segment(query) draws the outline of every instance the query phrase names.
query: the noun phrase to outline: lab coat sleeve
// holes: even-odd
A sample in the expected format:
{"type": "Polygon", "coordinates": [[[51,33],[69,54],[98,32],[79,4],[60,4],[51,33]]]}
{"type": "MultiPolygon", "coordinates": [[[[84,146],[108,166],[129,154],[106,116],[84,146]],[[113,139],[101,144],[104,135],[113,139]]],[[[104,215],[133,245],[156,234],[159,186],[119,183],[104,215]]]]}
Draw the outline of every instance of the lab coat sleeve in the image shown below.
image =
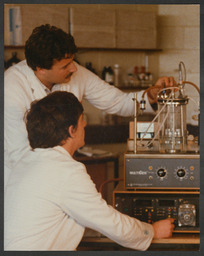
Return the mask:
{"type": "MultiPolygon", "coordinates": [[[[134,114],[134,102],[133,100],[134,96],[134,92],[127,93],[123,92],[118,88],[107,83],[101,79],[96,75],[88,70],[80,66],[78,71],[80,72],[77,74],[81,77],[86,85],[84,91],[84,98],[88,100],[92,104],[96,107],[110,114],[117,114],[123,116],[130,116],[134,114]]],[[[145,93],[146,107],[146,112],[153,112],[153,111],[145,93]]],[[[142,97],[144,90],[137,92],[137,100],[140,101],[142,97]]]]}
{"type": "Polygon", "coordinates": [[[23,87],[24,84],[26,84],[25,78],[23,76],[19,76],[14,72],[10,74],[8,69],[5,73],[5,77],[4,84],[5,82],[4,93],[4,126],[5,149],[5,153],[8,158],[7,165],[9,162],[9,167],[12,168],[22,155],[27,151],[29,147],[29,143],[27,137],[27,133],[24,120],[24,116],[26,111],[30,105],[31,100],[29,93],[23,87]]]}
{"type": "Polygon", "coordinates": [[[154,233],[152,225],[145,223],[121,213],[116,210],[111,206],[107,205],[106,201],[101,198],[101,194],[97,192],[95,185],[90,178],[82,164],[77,164],[75,170],[70,178],[70,175],[68,179],[62,186],[61,200],[61,204],[64,211],[79,224],[97,231],[103,234],[122,246],[130,248],[137,250],[146,250],[149,246],[152,240],[154,233]],[[67,187],[66,183],[73,184],[68,186],[67,187]]]}

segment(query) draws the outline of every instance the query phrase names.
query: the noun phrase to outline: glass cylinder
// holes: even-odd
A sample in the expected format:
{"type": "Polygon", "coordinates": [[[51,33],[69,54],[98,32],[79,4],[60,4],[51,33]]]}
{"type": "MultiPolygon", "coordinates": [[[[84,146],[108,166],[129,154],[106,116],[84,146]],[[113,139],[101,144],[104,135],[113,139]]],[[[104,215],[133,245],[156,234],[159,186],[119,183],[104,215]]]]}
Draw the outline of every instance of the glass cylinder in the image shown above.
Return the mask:
{"type": "Polygon", "coordinates": [[[163,109],[159,116],[159,126],[161,129],[159,135],[159,151],[162,153],[179,153],[186,152],[187,146],[187,138],[186,115],[186,108],[187,100],[185,99],[178,100],[180,99],[176,99],[168,101],[168,102],[164,100],[158,101],[158,110],[159,110],[163,109]]]}

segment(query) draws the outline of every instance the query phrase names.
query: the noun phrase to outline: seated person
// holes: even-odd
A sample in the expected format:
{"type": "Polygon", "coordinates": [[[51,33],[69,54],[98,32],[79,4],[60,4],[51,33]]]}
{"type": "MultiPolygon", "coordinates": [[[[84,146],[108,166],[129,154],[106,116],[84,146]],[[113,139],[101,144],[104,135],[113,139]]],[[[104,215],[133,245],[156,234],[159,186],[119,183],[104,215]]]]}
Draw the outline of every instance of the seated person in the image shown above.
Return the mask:
{"type": "Polygon", "coordinates": [[[96,189],[95,185],[88,174],[84,165],[72,158],[75,151],[84,145],[84,128],[86,124],[82,117],[83,111],[83,107],[76,97],[71,93],[58,91],[48,95],[42,99],[31,104],[31,108],[26,116],[26,126],[30,145],[32,150],[26,153],[18,163],[10,176],[5,193],[4,245],[4,250],[57,250],[76,250],[84,234],[85,226],[103,234],[122,246],[138,250],[146,250],[149,246],[153,238],[163,238],[171,236],[174,227],[172,218],[159,221],[152,224],[145,223],[121,213],[116,210],[102,199],[101,195],[96,189]]]}

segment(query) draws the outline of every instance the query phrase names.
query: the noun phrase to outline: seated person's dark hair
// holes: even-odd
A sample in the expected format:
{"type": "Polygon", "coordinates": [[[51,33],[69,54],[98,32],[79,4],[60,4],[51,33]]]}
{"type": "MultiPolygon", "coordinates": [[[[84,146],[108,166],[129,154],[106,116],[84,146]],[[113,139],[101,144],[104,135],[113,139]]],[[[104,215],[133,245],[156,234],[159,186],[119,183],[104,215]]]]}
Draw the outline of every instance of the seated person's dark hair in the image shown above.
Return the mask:
{"type": "Polygon", "coordinates": [[[25,116],[26,126],[28,133],[28,137],[30,145],[33,149],[38,148],[46,148],[53,147],[59,145],[63,145],[65,140],[70,136],[68,129],[72,124],[75,129],[77,127],[77,123],[80,116],[83,112],[83,108],[81,104],[75,96],[71,93],[63,91],[58,91],[52,93],[38,101],[34,101],[31,105],[30,109],[25,116]]]}
{"type": "Polygon", "coordinates": [[[58,28],[54,26],[51,26],[48,24],[45,25],[42,25],[34,29],[31,35],[26,42],[25,47],[25,55],[28,66],[29,66],[35,71],[37,66],[38,67],[46,69],[51,69],[54,59],[59,60],[63,59],[66,55],[70,57],[77,52],[77,48],[75,44],[74,39],[71,35],[58,28]]]}

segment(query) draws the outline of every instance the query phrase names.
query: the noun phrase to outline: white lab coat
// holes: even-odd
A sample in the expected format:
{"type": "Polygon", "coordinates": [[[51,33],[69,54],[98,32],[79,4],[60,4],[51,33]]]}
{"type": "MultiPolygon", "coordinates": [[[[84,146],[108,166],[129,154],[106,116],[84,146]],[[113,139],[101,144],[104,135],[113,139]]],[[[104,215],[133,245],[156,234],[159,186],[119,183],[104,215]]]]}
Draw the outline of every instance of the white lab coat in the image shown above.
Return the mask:
{"type": "MultiPolygon", "coordinates": [[[[5,73],[4,82],[5,86],[4,91],[5,106],[4,107],[4,135],[5,139],[4,146],[5,150],[4,157],[5,166],[4,173],[4,184],[5,186],[11,170],[26,152],[30,149],[25,124],[23,119],[26,111],[30,108],[30,104],[33,100],[40,99],[47,95],[44,87],[36,76],[31,68],[29,68],[25,60],[9,68],[5,73]]],[[[56,91],[58,90],[72,92],[81,102],[83,97],[96,107],[111,114],[116,114],[124,116],[131,116],[134,112],[133,93],[124,93],[114,87],[106,83],[93,73],[76,63],[77,71],[72,76],[70,82],[63,84],[55,84],[51,91],[56,91]]],[[[153,111],[152,110],[147,100],[147,110],[153,111]]],[[[138,99],[141,98],[142,91],[138,93],[138,99]]]]}
{"type": "Polygon", "coordinates": [[[28,152],[24,158],[17,164],[15,171],[11,173],[5,192],[4,233],[4,250],[75,250],[83,237],[85,226],[101,233],[123,246],[138,250],[146,250],[149,246],[152,240],[154,233],[152,225],[140,221],[136,219],[120,213],[112,207],[107,205],[106,201],[101,198],[101,194],[97,192],[94,184],[87,173],[84,165],[74,160],[64,148],[59,145],[53,148],[43,149],[35,149],[34,152],[28,152]]]}

